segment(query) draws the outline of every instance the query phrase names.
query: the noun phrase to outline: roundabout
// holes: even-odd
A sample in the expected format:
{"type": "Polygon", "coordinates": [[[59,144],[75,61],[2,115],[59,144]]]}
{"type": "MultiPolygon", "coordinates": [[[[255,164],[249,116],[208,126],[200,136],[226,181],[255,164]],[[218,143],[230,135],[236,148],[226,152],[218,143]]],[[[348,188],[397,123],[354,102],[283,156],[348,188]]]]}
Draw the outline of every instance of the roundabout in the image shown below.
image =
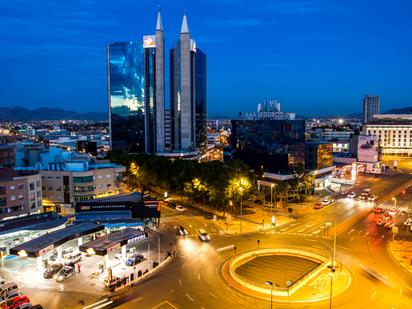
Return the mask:
{"type": "Polygon", "coordinates": [[[344,292],[350,285],[351,281],[351,277],[347,269],[342,265],[331,271],[331,265],[330,258],[320,254],[299,249],[293,248],[274,248],[270,249],[265,249],[249,251],[234,256],[223,264],[222,271],[223,279],[233,288],[247,295],[262,299],[266,299],[276,297],[276,301],[283,302],[310,302],[325,301],[332,295],[333,297],[344,292]]]}

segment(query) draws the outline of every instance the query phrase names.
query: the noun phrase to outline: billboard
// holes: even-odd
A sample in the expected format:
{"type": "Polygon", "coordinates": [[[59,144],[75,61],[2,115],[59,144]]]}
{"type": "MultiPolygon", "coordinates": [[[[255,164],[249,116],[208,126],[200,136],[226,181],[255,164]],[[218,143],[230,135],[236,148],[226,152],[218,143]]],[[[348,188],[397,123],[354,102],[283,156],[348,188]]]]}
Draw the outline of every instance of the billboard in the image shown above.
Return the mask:
{"type": "Polygon", "coordinates": [[[361,135],[357,137],[358,139],[358,147],[357,151],[358,157],[358,161],[367,162],[377,162],[378,160],[378,151],[377,147],[376,138],[375,136],[365,136],[361,135]]]}
{"type": "Polygon", "coordinates": [[[143,36],[143,48],[152,48],[156,47],[156,39],[155,35],[146,35],[148,36],[143,36]]]}

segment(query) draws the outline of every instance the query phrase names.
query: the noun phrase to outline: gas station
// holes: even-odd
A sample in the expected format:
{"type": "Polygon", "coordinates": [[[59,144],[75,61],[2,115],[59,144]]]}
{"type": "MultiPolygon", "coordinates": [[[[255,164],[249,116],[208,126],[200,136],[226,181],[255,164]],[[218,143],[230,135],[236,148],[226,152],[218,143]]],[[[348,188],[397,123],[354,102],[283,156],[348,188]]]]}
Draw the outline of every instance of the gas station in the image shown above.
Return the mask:
{"type": "Polygon", "coordinates": [[[61,262],[62,256],[62,245],[72,240],[76,240],[80,247],[83,243],[83,237],[90,235],[95,238],[95,234],[103,230],[105,226],[90,222],[83,222],[85,223],[74,224],[67,227],[44,235],[22,244],[10,249],[10,254],[22,257],[30,257],[36,259],[37,267],[38,271],[42,272],[44,269],[44,256],[55,250],[57,251],[57,260],[61,262]]]}

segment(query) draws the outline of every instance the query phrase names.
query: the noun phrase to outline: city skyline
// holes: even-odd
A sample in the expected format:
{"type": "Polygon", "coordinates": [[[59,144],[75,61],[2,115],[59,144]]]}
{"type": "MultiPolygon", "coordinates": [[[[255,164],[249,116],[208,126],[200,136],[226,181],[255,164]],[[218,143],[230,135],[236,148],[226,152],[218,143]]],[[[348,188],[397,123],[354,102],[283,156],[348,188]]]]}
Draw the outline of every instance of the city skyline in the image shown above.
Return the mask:
{"type": "MultiPolygon", "coordinates": [[[[402,38],[410,36],[411,29],[407,14],[410,5],[405,1],[394,1],[388,9],[383,2],[362,1],[356,4],[342,4],[337,1],[262,1],[258,7],[250,8],[242,1],[219,1],[209,0],[194,4],[187,1],[179,1],[175,3],[160,2],[166,34],[165,45],[171,47],[178,37],[181,17],[185,9],[199,47],[208,51],[208,115],[235,115],[241,111],[252,111],[266,98],[278,98],[284,109],[306,115],[348,114],[361,111],[363,95],[372,94],[381,96],[381,111],[410,105],[412,96],[409,90],[411,64],[408,57],[412,44],[402,38]],[[212,13],[213,17],[204,18],[212,13]]],[[[83,111],[106,111],[105,47],[109,42],[138,40],[152,29],[151,19],[156,13],[156,4],[148,1],[137,3],[123,1],[116,7],[108,2],[78,1],[73,5],[50,2],[34,6],[29,2],[0,3],[3,44],[0,48],[3,61],[0,80],[4,88],[0,97],[0,106],[23,106],[29,108],[44,106],[83,111]]],[[[168,91],[168,80],[164,88],[168,91]]]]}

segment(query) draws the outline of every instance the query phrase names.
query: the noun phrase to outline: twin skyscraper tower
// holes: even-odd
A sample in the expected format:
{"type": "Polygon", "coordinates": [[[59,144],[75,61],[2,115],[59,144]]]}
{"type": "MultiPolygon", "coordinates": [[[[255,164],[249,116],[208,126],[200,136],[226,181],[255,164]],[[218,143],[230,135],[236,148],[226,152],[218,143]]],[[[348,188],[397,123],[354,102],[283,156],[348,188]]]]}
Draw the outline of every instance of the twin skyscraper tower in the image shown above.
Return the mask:
{"type": "Polygon", "coordinates": [[[107,68],[110,144],[112,150],[133,153],[143,152],[160,154],[187,153],[195,153],[206,146],[207,98],[206,65],[206,55],[196,47],[196,42],[191,38],[186,14],[183,18],[180,35],[175,47],[170,50],[168,68],[165,64],[164,31],[160,10],[157,15],[156,30],[155,35],[144,35],[142,41],[118,42],[107,45],[107,68]],[[169,69],[169,83],[170,95],[166,95],[165,69],[169,69]],[[169,103],[166,97],[170,97],[169,103]]]}

